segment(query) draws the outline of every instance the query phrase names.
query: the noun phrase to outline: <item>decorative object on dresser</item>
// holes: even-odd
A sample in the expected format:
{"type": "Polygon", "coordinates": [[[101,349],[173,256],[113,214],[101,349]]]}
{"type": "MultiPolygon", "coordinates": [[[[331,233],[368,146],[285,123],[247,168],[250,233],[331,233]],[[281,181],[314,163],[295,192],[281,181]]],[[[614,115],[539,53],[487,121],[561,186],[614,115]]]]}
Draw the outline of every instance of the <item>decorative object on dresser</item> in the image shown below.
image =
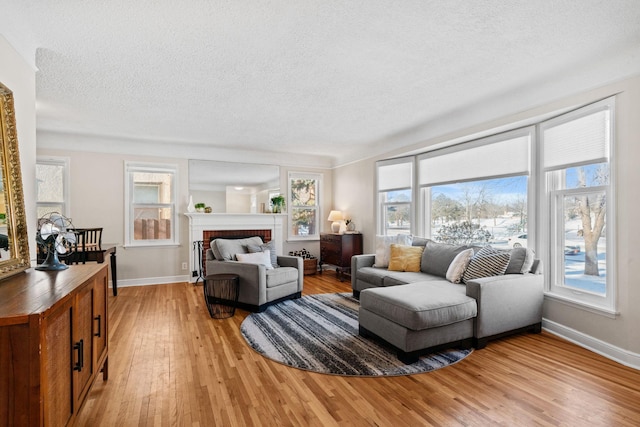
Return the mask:
{"type": "Polygon", "coordinates": [[[362,254],[362,234],[347,234],[321,233],[320,240],[320,265],[319,269],[322,274],[324,264],[334,265],[336,268],[336,273],[342,282],[344,279],[344,271],[351,271],[351,256],[362,254]]]}
{"type": "Polygon", "coordinates": [[[41,264],[36,267],[36,270],[49,270],[56,271],[68,269],[68,265],[62,264],[59,260],[59,256],[71,256],[77,248],[77,237],[73,225],[69,219],[57,212],[52,212],[45,215],[38,220],[38,229],[36,235],[36,241],[41,251],[46,254],[46,258],[41,264]]]}
{"type": "Polygon", "coordinates": [[[333,221],[331,226],[333,234],[334,233],[338,233],[340,230],[340,223],[344,218],[343,214],[341,211],[337,210],[332,210],[329,215],[329,216],[327,220],[329,221],[333,221]]]}
{"type": "Polygon", "coordinates": [[[72,425],[96,378],[101,371],[104,380],[108,380],[108,313],[107,306],[108,264],[86,264],[60,271],[38,271],[31,269],[24,274],[14,276],[0,283],[0,372],[0,425],[61,426],[72,425]]]}

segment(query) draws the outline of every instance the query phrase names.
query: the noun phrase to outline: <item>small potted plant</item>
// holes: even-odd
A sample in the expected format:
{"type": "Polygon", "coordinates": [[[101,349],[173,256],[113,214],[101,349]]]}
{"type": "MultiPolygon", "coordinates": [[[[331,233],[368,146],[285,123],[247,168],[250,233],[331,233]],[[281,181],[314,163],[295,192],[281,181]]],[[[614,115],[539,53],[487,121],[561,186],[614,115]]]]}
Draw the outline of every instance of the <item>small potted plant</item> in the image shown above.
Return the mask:
{"type": "Polygon", "coordinates": [[[284,208],[285,202],[284,196],[280,195],[278,195],[273,197],[272,196],[271,200],[273,207],[273,213],[280,213],[282,212],[284,208]]]}
{"type": "Polygon", "coordinates": [[[196,212],[200,212],[200,213],[204,212],[205,207],[205,203],[196,203],[195,206],[196,212]]]}

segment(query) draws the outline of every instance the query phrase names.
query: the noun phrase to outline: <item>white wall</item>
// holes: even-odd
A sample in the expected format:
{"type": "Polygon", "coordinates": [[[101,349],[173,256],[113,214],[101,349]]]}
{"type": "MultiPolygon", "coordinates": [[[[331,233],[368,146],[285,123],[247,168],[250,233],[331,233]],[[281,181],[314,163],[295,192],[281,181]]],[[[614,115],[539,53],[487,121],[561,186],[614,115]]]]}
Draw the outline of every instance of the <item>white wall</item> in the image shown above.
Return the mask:
{"type": "Polygon", "coordinates": [[[33,262],[36,258],[35,229],[36,220],[35,205],[35,173],[36,139],[35,85],[35,71],[29,64],[33,59],[29,62],[19,55],[7,41],[4,37],[0,35],[0,81],[13,92],[14,98],[16,124],[20,155],[26,216],[28,226],[30,255],[33,262]]]}
{"type": "MultiPolygon", "coordinates": [[[[456,131],[431,140],[416,143],[407,152],[423,151],[428,147],[455,140],[468,139],[473,135],[487,134],[542,117],[617,94],[616,138],[615,155],[617,203],[615,248],[617,259],[616,279],[618,292],[617,299],[619,315],[614,319],[549,298],[545,299],[544,309],[545,327],[594,350],[627,364],[640,368],[640,287],[637,282],[640,275],[640,259],[638,247],[640,240],[640,227],[636,226],[636,217],[640,212],[640,199],[637,192],[640,175],[640,76],[563,99],[542,104],[538,108],[504,117],[482,125],[456,131]]],[[[374,176],[374,158],[337,168],[334,172],[335,183],[334,205],[350,213],[364,234],[365,252],[374,252],[375,219],[374,176]]],[[[396,151],[384,157],[390,157],[404,154],[396,151]]]]}

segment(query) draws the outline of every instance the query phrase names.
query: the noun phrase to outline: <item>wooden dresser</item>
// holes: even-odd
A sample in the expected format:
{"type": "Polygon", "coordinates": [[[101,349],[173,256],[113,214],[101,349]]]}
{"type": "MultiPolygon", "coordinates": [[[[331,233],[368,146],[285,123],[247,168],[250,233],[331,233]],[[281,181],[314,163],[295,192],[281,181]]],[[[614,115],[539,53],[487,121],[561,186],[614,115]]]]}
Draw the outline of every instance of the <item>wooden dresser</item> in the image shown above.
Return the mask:
{"type": "Polygon", "coordinates": [[[350,272],[351,266],[351,256],[362,254],[362,234],[345,234],[321,233],[320,240],[320,271],[321,273],[323,264],[328,264],[336,266],[336,271],[341,281],[343,280],[344,272],[350,272]]]}
{"type": "Polygon", "coordinates": [[[29,270],[4,280],[0,281],[0,426],[64,426],[72,424],[96,377],[101,371],[105,381],[108,376],[108,315],[107,310],[108,264],[75,265],[66,270],[57,272],[29,270]]]}

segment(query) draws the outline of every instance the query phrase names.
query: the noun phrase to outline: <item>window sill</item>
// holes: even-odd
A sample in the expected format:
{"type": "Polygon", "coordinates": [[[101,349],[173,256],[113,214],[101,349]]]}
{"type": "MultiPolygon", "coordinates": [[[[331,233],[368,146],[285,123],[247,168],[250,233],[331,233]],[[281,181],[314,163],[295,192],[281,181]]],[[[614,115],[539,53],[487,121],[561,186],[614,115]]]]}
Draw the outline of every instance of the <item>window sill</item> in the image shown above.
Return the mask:
{"type": "Polygon", "coordinates": [[[617,311],[608,307],[605,307],[573,299],[551,292],[544,292],[545,299],[557,301],[568,306],[586,311],[603,316],[613,319],[617,318],[621,314],[617,311]]]}

